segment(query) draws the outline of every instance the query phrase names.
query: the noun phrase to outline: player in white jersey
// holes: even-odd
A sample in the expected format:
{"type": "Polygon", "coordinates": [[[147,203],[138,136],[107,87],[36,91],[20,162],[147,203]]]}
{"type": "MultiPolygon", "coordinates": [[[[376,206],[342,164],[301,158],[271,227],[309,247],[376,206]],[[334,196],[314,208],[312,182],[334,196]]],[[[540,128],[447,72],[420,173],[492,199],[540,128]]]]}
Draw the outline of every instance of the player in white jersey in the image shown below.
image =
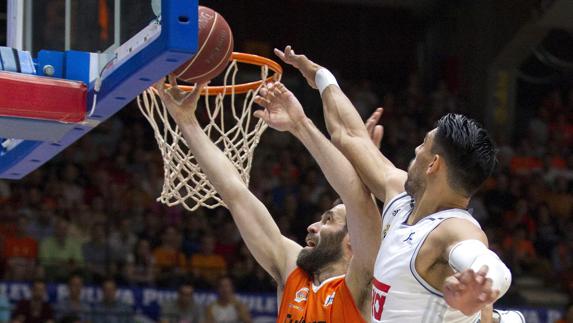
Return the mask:
{"type": "MultiPolygon", "coordinates": [[[[471,196],[491,173],[495,164],[495,148],[486,131],[475,122],[461,115],[449,114],[439,120],[435,129],[428,132],[422,144],[415,149],[415,157],[406,172],[395,167],[370,140],[370,135],[353,105],[340,89],[333,74],[309,60],[303,55],[296,55],[288,45],[284,52],[275,49],[276,54],[285,62],[300,70],[310,85],[321,92],[327,128],[334,143],[352,163],[369,189],[385,203],[383,218],[383,239],[374,270],[372,313],[372,322],[475,322],[479,317],[479,311],[491,304],[508,290],[511,280],[511,274],[506,266],[487,246],[487,238],[479,225],[466,210],[471,196]]],[[[382,132],[381,127],[375,127],[374,132],[382,132]]]]}

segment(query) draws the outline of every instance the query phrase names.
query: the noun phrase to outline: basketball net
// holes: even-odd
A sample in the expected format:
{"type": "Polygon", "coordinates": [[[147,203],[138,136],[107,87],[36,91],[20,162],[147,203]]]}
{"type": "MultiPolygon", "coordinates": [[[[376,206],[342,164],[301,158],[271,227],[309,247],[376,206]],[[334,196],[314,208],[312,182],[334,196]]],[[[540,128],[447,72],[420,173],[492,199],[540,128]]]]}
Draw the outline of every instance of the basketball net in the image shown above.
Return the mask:
{"type": "MultiPolygon", "coordinates": [[[[264,82],[268,80],[279,80],[282,72],[280,66],[272,61],[253,55],[234,53],[233,60],[228,67],[224,75],[223,86],[206,86],[201,94],[203,98],[199,101],[196,113],[200,113],[202,101],[208,121],[203,130],[235,166],[244,183],[248,186],[254,151],[259,142],[260,137],[267,127],[266,123],[252,116],[254,99],[264,82]],[[237,85],[238,62],[260,65],[260,81],[237,85]],[[274,76],[269,77],[269,66],[261,62],[273,63],[274,76]],[[237,59],[237,55],[243,55],[249,59],[237,59]],[[258,62],[252,61],[253,58],[259,58],[258,62]]],[[[151,126],[164,162],[164,181],[161,194],[156,200],[168,206],[181,205],[188,210],[193,211],[200,207],[214,208],[225,205],[201,169],[188,147],[179,128],[171,118],[165,106],[152,87],[140,94],[137,100],[139,108],[151,126]]],[[[191,87],[181,87],[189,91],[191,87]]]]}

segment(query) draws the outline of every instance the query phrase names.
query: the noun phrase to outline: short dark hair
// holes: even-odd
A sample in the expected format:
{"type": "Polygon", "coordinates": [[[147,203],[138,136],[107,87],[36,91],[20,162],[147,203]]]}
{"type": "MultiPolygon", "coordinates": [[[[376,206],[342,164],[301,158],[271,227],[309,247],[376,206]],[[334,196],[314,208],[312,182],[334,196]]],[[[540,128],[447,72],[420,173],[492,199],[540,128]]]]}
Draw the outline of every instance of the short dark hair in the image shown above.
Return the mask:
{"type": "MultiPolygon", "coordinates": [[[[344,204],[341,198],[339,197],[337,197],[332,204],[332,208],[334,208],[334,207],[342,204],[342,205],[344,204]]],[[[346,232],[348,232],[348,227],[347,218],[346,216],[346,221],[345,225],[343,229],[346,232]]]]}
{"type": "Polygon", "coordinates": [[[448,167],[448,182],[453,189],[460,190],[465,196],[470,196],[476,192],[483,183],[492,173],[496,165],[496,149],[486,130],[477,122],[460,114],[455,114],[449,113],[442,117],[436,124],[437,131],[434,138],[434,143],[432,147],[432,152],[439,154],[443,157],[448,167]]]}

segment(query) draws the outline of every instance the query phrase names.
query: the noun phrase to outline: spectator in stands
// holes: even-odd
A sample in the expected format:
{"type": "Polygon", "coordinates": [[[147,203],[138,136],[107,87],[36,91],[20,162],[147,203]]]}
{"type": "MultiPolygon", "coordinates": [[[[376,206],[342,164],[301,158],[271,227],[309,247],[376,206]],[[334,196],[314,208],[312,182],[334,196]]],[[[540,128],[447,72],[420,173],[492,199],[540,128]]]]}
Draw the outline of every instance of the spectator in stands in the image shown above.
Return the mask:
{"type": "Polygon", "coordinates": [[[215,238],[211,235],[205,235],[202,240],[200,252],[193,255],[190,262],[190,269],[194,276],[196,278],[200,279],[206,283],[208,287],[216,286],[219,278],[226,274],[227,265],[223,257],[214,253],[215,243],[215,238]]]}
{"type": "Polygon", "coordinates": [[[237,257],[237,253],[239,244],[242,240],[237,228],[229,214],[225,214],[226,216],[225,222],[219,225],[219,238],[215,245],[215,249],[214,252],[219,255],[223,256],[227,264],[233,263],[237,257]]]}
{"type": "Polygon", "coordinates": [[[538,222],[536,236],[537,236],[536,243],[536,248],[539,253],[545,253],[549,250],[553,250],[555,246],[558,242],[560,238],[558,224],[552,216],[546,203],[541,203],[537,209],[537,218],[538,222]]]}
{"type": "Polygon", "coordinates": [[[30,202],[34,202],[29,206],[31,215],[34,215],[30,220],[26,229],[27,233],[37,241],[40,241],[52,236],[54,232],[54,222],[55,216],[52,206],[43,202],[41,198],[42,194],[37,187],[36,187],[26,192],[32,196],[29,196],[30,202]]]}
{"type": "Polygon", "coordinates": [[[91,281],[99,282],[106,276],[112,275],[115,271],[115,258],[110,245],[106,240],[104,224],[98,223],[91,228],[91,239],[82,245],[82,253],[85,264],[85,269],[91,281]]]}
{"type": "Polygon", "coordinates": [[[504,253],[511,269],[513,273],[520,274],[530,271],[535,268],[537,261],[537,254],[531,241],[528,240],[525,226],[521,225],[514,229],[513,235],[507,236],[503,242],[504,253]]]}
{"type": "Polygon", "coordinates": [[[546,198],[552,213],[559,219],[563,219],[568,217],[573,211],[573,195],[569,189],[569,184],[566,178],[562,176],[555,177],[555,179],[552,191],[550,192],[546,198]]]}
{"type": "Polygon", "coordinates": [[[233,283],[229,277],[223,277],[219,280],[217,289],[218,295],[218,299],[209,305],[206,310],[206,323],[251,323],[252,321],[250,314],[246,306],[238,300],[234,292],[233,283]]]}
{"type": "Polygon", "coordinates": [[[203,321],[204,311],[201,305],[196,302],[194,298],[194,290],[193,285],[189,282],[185,282],[178,288],[177,297],[175,300],[169,301],[161,305],[161,318],[160,323],[202,323],[203,321]]]}
{"type": "Polygon", "coordinates": [[[143,286],[148,285],[153,285],[155,281],[155,261],[151,250],[150,241],[141,238],[136,244],[133,252],[127,256],[126,263],[124,270],[124,277],[127,283],[131,285],[139,285],[143,286]]]}
{"type": "Polygon", "coordinates": [[[54,323],[54,314],[51,305],[45,301],[46,287],[45,283],[41,280],[37,280],[32,283],[31,296],[30,300],[20,300],[15,307],[12,314],[12,322],[17,323],[54,323]]]}
{"type": "Polygon", "coordinates": [[[111,233],[110,239],[109,239],[111,248],[114,256],[114,259],[122,263],[125,263],[127,256],[131,253],[135,246],[137,242],[137,236],[133,233],[132,221],[128,218],[123,218],[119,220],[118,229],[111,233]]]}
{"type": "Polygon", "coordinates": [[[573,232],[569,231],[573,229],[573,223],[564,228],[565,238],[560,240],[557,245],[553,250],[552,258],[553,262],[553,267],[557,273],[563,273],[569,269],[573,269],[573,232]]]}
{"type": "Polygon", "coordinates": [[[167,287],[177,286],[181,281],[186,272],[187,259],[181,249],[182,243],[180,233],[172,226],[168,226],[163,232],[161,245],[153,250],[153,255],[156,267],[158,271],[157,276],[157,281],[159,285],[167,287]]]}
{"type": "Polygon", "coordinates": [[[81,299],[81,294],[83,286],[83,278],[78,274],[73,274],[69,277],[67,285],[68,293],[67,297],[59,301],[55,307],[56,317],[58,320],[62,320],[66,318],[75,317],[79,318],[84,323],[89,322],[89,318],[91,309],[89,304],[81,299]]]}
{"type": "Polygon", "coordinates": [[[6,263],[6,269],[5,279],[10,280],[22,281],[23,280],[32,280],[36,272],[36,267],[38,255],[38,245],[37,241],[26,233],[25,230],[27,223],[26,217],[20,216],[15,220],[16,222],[12,232],[5,237],[2,248],[2,257],[6,263]]]}
{"type": "Polygon", "coordinates": [[[40,242],[39,262],[45,269],[47,279],[65,280],[70,273],[83,263],[83,258],[81,250],[81,244],[77,241],[69,237],[67,233],[68,227],[68,222],[62,218],[58,218],[55,224],[53,236],[48,237],[40,242]]]}
{"type": "Polygon", "coordinates": [[[133,310],[131,306],[117,299],[117,289],[115,281],[112,279],[105,279],[102,285],[103,298],[101,302],[95,305],[92,313],[92,323],[133,323],[133,310]]]}
{"type": "Polygon", "coordinates": [[[201,237],[210,230],[205,212],[203,209],[199,209],[194,212],[186,214],[183,220],[184,225],[182,233],[183,237],[183,245],[182,247],[184,252],[187,256],[191,256],[195,252],[199,251],[201,237]]]}

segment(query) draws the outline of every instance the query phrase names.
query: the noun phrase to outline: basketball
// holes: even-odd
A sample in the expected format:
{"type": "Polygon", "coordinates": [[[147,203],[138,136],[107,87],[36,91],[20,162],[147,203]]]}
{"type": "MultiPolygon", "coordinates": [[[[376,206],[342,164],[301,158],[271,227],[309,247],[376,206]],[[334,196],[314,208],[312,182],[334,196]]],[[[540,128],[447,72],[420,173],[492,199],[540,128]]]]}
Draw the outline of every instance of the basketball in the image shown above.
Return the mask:
{"type": "Polygon", "coordinates": [[[203,6],[199,6],[198,19],[199,30],[198,45],[197,51],[193,58],[181,66],[174,72],[179,80],[189,83],[196,83],[209,81],[221,73],[225,68],[233,51],[233,39],[232,32],[228,24],[220,14],[209,8],[203,6]]]}

